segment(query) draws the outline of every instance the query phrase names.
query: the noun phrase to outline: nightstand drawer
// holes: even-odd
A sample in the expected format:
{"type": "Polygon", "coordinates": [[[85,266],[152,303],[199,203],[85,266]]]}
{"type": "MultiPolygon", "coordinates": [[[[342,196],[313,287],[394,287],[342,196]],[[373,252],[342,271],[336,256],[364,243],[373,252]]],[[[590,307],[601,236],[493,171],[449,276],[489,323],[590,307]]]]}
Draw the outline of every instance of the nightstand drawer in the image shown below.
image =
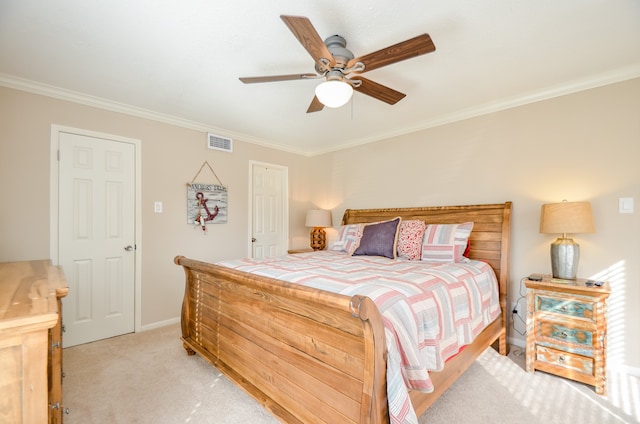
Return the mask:
{"type": "Polygon", "coordinates": [[[594,334],[592,329],[588,328],[582,328],[579,326],[571,326],[553,322],[545,321],[540,321],[536,323],[536,339],[542,342],[546,341],[549,344],[558,345],[565,349],[590,356],[592,356],[594,334]]]}
{"type": "Polygon", "coordinates": [[[594,309],[595,303],[587,301],[582,301],[555,297],[539,294],[537,294],[535,302],[536,310],[547,312],[555,313],[572,317],[582,318],[594,321],[594,309]]]}
{"type": "Polygon", "coordinates": [[[587,357],[558,350],[541,346],[536,346],[536,360],[545,363],[576,371],[584,374],[593,375],[594,359],[587,357]]]}

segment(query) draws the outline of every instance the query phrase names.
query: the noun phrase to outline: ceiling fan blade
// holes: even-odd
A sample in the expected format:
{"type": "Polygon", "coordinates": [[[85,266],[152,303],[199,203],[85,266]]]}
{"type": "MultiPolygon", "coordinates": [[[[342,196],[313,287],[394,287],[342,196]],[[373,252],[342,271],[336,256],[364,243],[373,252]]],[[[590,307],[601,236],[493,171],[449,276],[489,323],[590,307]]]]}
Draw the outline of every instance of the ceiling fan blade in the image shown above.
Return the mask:
{"type": "Polygon", "coordinates": [[[307,110],[307,113],[317,112],[323,110],[324,106],[318,99],[315,95],[307,110]]]}
{"type": "Polygon", "coordinates": [[[322,70],[327,67],[327,64],[322,63],[319,59],[323,58],[327,60],[330,68],[334,65],[335,61],[332,55],[317,32],[308,18],[299,16],[295,16],[281,15],[281,18],[298,40],[309,53],[322,70]]]}
{"type": "Polygon", "coordinates": [[[406,96],[405,94],[360,76],[357,76],[351,79],[363,81],[359,87],[354,87],[354,90],[370,96],[387,103],[391,105],[395,104],[406,96]]]}
{"type": "Polygon", "coordinates": [[[435,46],[431,38],[428,34],[423,34],[413,38],[363,56],[350,60],[347,67],[352,67],[358,62],[362,62],[365,66],[363,73],[375,69],[407,59],[435,51],[435,46]]]}
{"type": "Polygon", "coordinates": [[[251,77],[240,77],[239,80],[246,84],[256,83],[273,82],[293,80],[312,79],[321,78],[322,76],[316,74],[308,73],[306,74],[297,74],[281,75],[273,76],[251,77]]]}

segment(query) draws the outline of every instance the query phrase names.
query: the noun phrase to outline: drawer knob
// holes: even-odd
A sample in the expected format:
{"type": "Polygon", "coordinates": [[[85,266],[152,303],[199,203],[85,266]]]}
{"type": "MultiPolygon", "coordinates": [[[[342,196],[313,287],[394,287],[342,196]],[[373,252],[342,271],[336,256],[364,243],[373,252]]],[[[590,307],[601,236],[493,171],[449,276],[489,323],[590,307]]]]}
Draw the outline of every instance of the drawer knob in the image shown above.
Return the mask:
{"type": "Polygon", "coordinates": [[[565,331],[561,331],[560,336],[561,337],[566,339],[568,337],[568,333],[565,331]]]}
{"type": "Polygon", "coordinates": [[[51,405],[50,406],[51,409],[61,409],[61,412],[64,414],[69,415],[70,413],[70,412],[69,408],[63,408],[60,404],[60,402],[56,402],[55,404],[51,405]]]}
{"type": "Polygon", "coordinates": [[[560,355],[558,358],[558,362],[565,362],[566,359],[564,355],[560,355]]]}
{"type": "Polygon", "coordinates": [[[562,312],[566,312],[570,309],[565,305],[564,305],[560,307],[560,309],[562,312]]]}

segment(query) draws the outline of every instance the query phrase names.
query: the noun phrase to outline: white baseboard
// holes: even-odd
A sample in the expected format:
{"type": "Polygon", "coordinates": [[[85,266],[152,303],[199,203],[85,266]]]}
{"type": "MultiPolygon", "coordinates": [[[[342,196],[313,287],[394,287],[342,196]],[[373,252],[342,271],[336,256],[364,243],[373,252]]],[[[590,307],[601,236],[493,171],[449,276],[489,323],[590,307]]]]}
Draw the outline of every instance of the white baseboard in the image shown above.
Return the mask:
{"type": "Polygon", "coordinates": [[[526,345],[526,341],[519,338],[509,337],[507,339],[508,344],[512,345],[525,349],[526,345]]]}
{"type": "Polygon", "coordinates": [[[139,331],[142,332],[151,330],[175,324],[180,323],[180,317],[176,317],[168,320],[156,322],[151,324],[145,325],[140,327],[139,331]]]}
{"type": "Polygon", "coordinates": [[[615,372],[626,375],[631,376],[638,378],[640,378],[640,368],[627,365],[622,364],[624,365],[616,365],[612,366],[610,365],[607,367],[610,372],[615,372]]]}

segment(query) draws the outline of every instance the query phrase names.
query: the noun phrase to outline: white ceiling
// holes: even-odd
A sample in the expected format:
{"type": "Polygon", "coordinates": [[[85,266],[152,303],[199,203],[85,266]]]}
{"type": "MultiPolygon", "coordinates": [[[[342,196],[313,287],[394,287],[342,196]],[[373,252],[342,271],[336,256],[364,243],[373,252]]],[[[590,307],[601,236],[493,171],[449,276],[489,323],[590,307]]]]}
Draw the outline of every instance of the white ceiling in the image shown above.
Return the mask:
{"type": "Polygon", "coordinates": [[[413,1],[261,0],[0,0],[0,85],[29,90],[172,123],[303,154],[315,154],[385,138],[521,104],[640,76],[640,2],[636,0],[417,0],[413,1]],[[280,19],[281,14],[308,16],[322,39],[338,33],[358,57],[424,33],[431,34],[437,51],[365,73],[366,77],[408,95],[394,107],[357,92],[345,107],[306,114],[319,79],[244,85],[237,77],[315,72],[312,58],[280,19]]]}

